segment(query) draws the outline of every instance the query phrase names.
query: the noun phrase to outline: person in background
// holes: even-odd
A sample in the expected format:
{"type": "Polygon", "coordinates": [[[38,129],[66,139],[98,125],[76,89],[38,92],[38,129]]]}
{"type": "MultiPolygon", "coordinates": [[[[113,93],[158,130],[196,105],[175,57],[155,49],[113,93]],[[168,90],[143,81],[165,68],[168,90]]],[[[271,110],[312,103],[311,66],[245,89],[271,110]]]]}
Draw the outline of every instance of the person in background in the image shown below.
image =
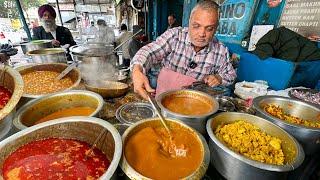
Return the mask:
{"type": "Polygon", "coordinates": [[[192,10],[189,21],[189,27],[178,27],[170,29],[165,32],[153,42],[141,48],[134,57],[131,62],[132,77],[135,92],[139,94],[147,100],[147,93],[151,93],[155,91],[150,85],[146,73],[155,64],[161,63],[162,68],[158,77],[156,92],[157,95],[168,90],[179,89],[185,86],[191,85],[194,81],[203,81],[209,86],[226,85],[231,85],[234,81],[236,77],[236,73],[230,61],[228,49],[214,37],[219,21],[219,5],[213,1],[201,1],[192,10]]]}
{"type": "Polygon", "coordinates": [[[100,19],[97,21],[98,31],[95,37],[95,42],[102,43],[111,44],[109,45],[114,45],[115,39],[115,35],[114,30],[110,27],[108,27],[105,21],[101,19],[100,19]]]}
{"type": "Polygon", "coordinates": [[[87,28],[87,30],[86,34],[89,35],[94,35],[98,32],[98,28],[96,26],[95,28],[94,21],[91,21],[91,26],[87,28]]]}
{"type": "Polygon", "coordinates": [[[35,21],[31,21],[31,29],[35,28],[39,26],[37,22],[35,21]]]}
{"type": "Polygon", "coordinates": [[[127,26],[124,24],[122,24],[120,28],[121,33],[120,34],[118,38],[116,40],[116,46],[117,46],[126,41],[128,41],[127,42],[123,44],[121,48],[123,53],[123,66],[125,67],[129,67],[130,65],[130,59],[129,48],[129,44],[131,40],[131,38],[130,38],[133,34],[132,32],[128,32],[127,26]]]}
{"type": "Polygon", "coordinates": [[[170,14],[168,17],[168,28],[166,29],[171,29],[172,28],[180,26],[179,25],[176,20],[176,18],[174,14],[170,14]]]}
{"type": "MultiPolygon", "coordinates": [[[[144,46],[144,44],[142,40],[143,33],[140,33],[138,34],[131,39],[133,40],[130,40],[128,50],[130,57],[130,59],[132,59],[136,53],[137,53],[140,48],[144,46]]],[[[134,25],[133,28],[133,34],[135,34],[141,29],[139,25],[134,25]]]]}
{"type": "Polygon", "coordinates": [[[55,22],[56,14],[56,13],[53,7],[48,4],[46,4],[39,7],[38,12],[42,26],[37,27],[33,28],[33,40],[37,40],[52,39],[52,43],[54,47],[59,47],[61,46],[66,49],[76,44],[69,29],[65,27],[61,26],[57,26],[55,22]]]}

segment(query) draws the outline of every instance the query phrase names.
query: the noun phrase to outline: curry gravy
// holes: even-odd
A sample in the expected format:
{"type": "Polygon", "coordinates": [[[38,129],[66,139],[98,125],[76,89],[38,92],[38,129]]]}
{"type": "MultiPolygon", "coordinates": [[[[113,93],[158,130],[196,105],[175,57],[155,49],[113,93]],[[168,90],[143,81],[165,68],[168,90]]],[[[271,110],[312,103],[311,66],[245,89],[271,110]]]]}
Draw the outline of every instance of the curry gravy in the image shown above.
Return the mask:
{"type": "Polygon", "coordinates": [[[65,117],[74,116],[88,116],[94,112],[95,110],[95,109],[88,107],[74,107],[72,108],[68,108],[60,110],[46,116],[35,122],[35,124],[37,124],[54,119],[65,117]]]}
{"type": "Polygon", "coordinates": [[[213,109],[212,105],[198,99],[190,97],[179,97],[169,96],[162,101],[162,105],[169,110],[176,113],[186,115],[203,115],[209,113],[213,109]]]}
{"type": "Polygon", "coordinates": [[[130,165],[132,167],[138,172],[144,176],[154,179],[178,179],[186,177],[190,175],[195,171],[196,171],[203,159],[203,150],[202,145],[194,133],[187,129],[180,127],[170,128],[173,142],[178,148],[182,148],[186,150],[186,156],[178,156],[172,157],[167,151],[168,146],[170,143],[169,137],[164,127],[148,127],[145,127],[131,135],[126,142],[124,151],[126,159],[130,165]]]}

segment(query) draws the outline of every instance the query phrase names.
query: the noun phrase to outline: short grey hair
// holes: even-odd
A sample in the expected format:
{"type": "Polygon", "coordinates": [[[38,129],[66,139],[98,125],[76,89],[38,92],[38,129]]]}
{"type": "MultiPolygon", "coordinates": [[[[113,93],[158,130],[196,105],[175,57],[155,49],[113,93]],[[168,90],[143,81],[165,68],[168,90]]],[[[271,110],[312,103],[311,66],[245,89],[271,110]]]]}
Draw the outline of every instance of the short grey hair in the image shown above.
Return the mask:
{"type": "Polygon", "coordinates": [[[203,0],[199,2],[198,2],[192,10],[190,14],[190,20],[192,16],[195,11],[199,8],[201,8],[201,9],[210,11],[213,10],[217,11],[219,15],[219,6],[215,1],[211,0],[203,0]]]}

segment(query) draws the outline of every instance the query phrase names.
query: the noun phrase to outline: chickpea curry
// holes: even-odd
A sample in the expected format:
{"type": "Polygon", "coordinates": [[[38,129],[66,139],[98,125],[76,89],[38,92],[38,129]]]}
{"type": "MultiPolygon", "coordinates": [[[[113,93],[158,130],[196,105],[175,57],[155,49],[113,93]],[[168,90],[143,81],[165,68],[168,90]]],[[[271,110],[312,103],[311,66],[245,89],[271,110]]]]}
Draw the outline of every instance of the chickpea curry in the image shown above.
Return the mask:
{"type": "Polygon", "coordinates": [[[33,71],[22,75],[23,80],[25,85],[24,89],[25,93],[30,94],[36,95],[43,94],[47,94],[57,92],[68,88],[72,86],[74,84],[73,83],[71,79],[72,78],[66,77],[58,81],[54,80],[60,73],[53,71],[33,71]]]}

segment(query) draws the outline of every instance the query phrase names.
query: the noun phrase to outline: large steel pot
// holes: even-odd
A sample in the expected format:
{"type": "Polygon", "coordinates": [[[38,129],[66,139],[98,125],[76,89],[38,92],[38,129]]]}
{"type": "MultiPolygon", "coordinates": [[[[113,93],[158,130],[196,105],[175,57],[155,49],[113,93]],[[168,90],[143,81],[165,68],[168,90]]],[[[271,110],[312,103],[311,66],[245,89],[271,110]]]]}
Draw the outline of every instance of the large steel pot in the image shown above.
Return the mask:
{"type": "Polygon", "coordinates": [[[0,68],[0,85],[8,89],[12,94],[12,96],[4,108],[0,110],[0,141],[8,134],[12,126],[12,121],[13,115],[15,111],[15,108],[21,97],[23,93],[23,87],[24,87],[22,78],[20,74],[15,70],[8,66],[1,65],[0,68]]]}
{"type": "Polygon", "coordinates": [[[182,121],[186,124],[197,130],[197,131],[203,135],[206,135],[206,122],[208,118],[218,111],[219,105],[216,99],[215,99],[211,96],[205,93],[199,91],[193,90],[188,90],[184,89],[186,90],[178,90],[168,91],[163,93],[156,97],[157,102],[162,111],[164,116],[173,118],[178,119],[182,121]],[[212,109],[209,113],[202,115],[184,115],[173,112],[169,110],[165,107],[164,106],[162,102],[165,98],[169,98],[171,97],[181,97],[196,98],[204,102],[212,105],[212,109]]]}
{"type": "Polygon", "coordinates": [[[307,119],[315,121],[320,121],[320,110],[318,107],[314,106],[309,103],[307,103],[289,98],[278,96],[262,96],[254,99],[253,101],[253,105],[257,112],[257,115],[270,121],[278,125],[289,133],[293,136],[300,142],[303,147],[306,154],[310,155],[316,153],[320,151],[320,128],[316,128],[308,127],[296,124],[293,124],[283,120],[281,120],[271,115],[264,110],[264,106],[267,104],[274,104],[280,106],[285,112],[289,114],[303,119],[307,119]]]}
{"type": "Polygon", "coordinates": [[[49,95],[30,101],[26,104],[21,107],[17,112],[14,119],[13,123],[16,129],[21,130],[33,126],[36,121],[52,113],[60,110],[75,107],[90,107],[96,110],[88,116],[98,116],[98,114],[102,108],[104,103],[103,99],[100,95],[93,92],[80,90],[73,90],[71,91],[62,92],[49,95]]]}
{"type": "MultiPolygon", "coordinates": [[[[66,68],[68,67],[68,65],[60,63],[47,63],[45,64],[37,64],[23,68],[19,69],[19,73],[22,75],[35,71],[54,71],[60,73],[66,68]]],[[[70,90],[77,87],[79,84],[81,80],[81,76],[79,71],[77,68],[73,68],[66,76],[66,77],[70,77],[73,83],[74,84],[70,87],[63,91],[70,90]]],[[[28,99],[28,100],[41,97],[46,95],[48,94],[42,94],[36,95],[23,93],[23,97],[28,99]]]]}
{"type": "MultiPolygon", "coordinates": [[[[169,125],[170,127],[170,124],[178,124],[185,128],[189,130],[197,136],[199,141],[201,142],[203,150],[203,157],[202,162],[198,168],[197,170],[187,177],[183,178],[186,179],[201,179],[204,175],[208,167],[210,159],[210,154],[208,146],[204,138],[198,133],[193,129],[186,125],[181,121],[167,118],[166,121],[169,125]]],[[[152,127],[156,127],[163,126],[158,118],[150,118],[136,123],[127,128],[122,136],[123,147],[124,146],[125,146],[127,139],[136,132],[143,128],[150,126],[152,127]]],[[[142,175],[131,167],[129,163],[127,161],[123,150],[123,155],[121,160],[120,162],[120,166],[124,173],[131,179],[151,179],[142,175]]]]}
{"type": "Polygon", "coordinates": [[[29,51],[28,50],[27,55],[31,56],[33,64],[34,63],[67,63],[67,58],[65,50],[61,48],[48,48],[44,49],[41,49],[29,51]]]}
{"type": "Polygon", "coordinates": [[[82,79],[89,82],[91,81],[95,82],[98,76],[100,80],[105,80],[116,81],[118,80],[116,66],[117,59],[113,51],[113,46],[101,44],[97,43],[98,44],[93,44],[77,45],[70,47],[70,51],[74,61],[78,61],[79,65],[78,66],[80,70],[82,75],[82,79]]]}
{"type": "Polygon", "coordinates": [[[122,152],[122,148],[121,137],[117,130],[111,124],[104,120],[92,117],[79,117],[75,116],[73,117],[62,118],[57,121],[50,121],[33,126],[17,133],[0,142],[0,176],[2,173],[2,167],[5,160],[10,154],[25,144],[32,142],[32,141],[55,137],[56,138],[62,138],[73,139],[83,141],[88,143],[92,145],[95,143],[96,147],[100,149],[106,156],[106,157],[111,163],[107,170],[99,179],[110,179],[115,177],[115,171],[119,163],[121,156],[122,152]],[[106,132],[101,138],[105,140],[104,142],[96,142],[96,140],[104,129],[106,132]]]}
{"type": "Polygon", "coordinates": [[[27,54],[27,52],[35,50],[49,48],[53,48],[52,41],[53,40],[34,40],[34,41],[23,43],[20,44],[22,50],[24,54],[27,54]]]}
{"type": "Polygon", "coordinates": [[[209,120],[206,127],[210,137],[209,142],[209,147],[211,154],[211,162],[221,175],[222,174],[226,179],[237,180],[266,180],[285,179],[287,172],[291,171],[300,166],[304,159],[304,152],[300,144],[290,135],[279,127],[268,121],[259,117],[243,113],[229,112],[225,112],[217,115],[209,120]],[[226,144],[221,141],[215,136],[214,132],[219,125],[231,123],[239,120],[243,120],[256,126],[268,134],[280,138],[282,141],[282,148],[285,155],[285,160],[286,164],[282,166],[267,164],[252,160],[240,154],[235,152],[227,147],[226,144]]]}

